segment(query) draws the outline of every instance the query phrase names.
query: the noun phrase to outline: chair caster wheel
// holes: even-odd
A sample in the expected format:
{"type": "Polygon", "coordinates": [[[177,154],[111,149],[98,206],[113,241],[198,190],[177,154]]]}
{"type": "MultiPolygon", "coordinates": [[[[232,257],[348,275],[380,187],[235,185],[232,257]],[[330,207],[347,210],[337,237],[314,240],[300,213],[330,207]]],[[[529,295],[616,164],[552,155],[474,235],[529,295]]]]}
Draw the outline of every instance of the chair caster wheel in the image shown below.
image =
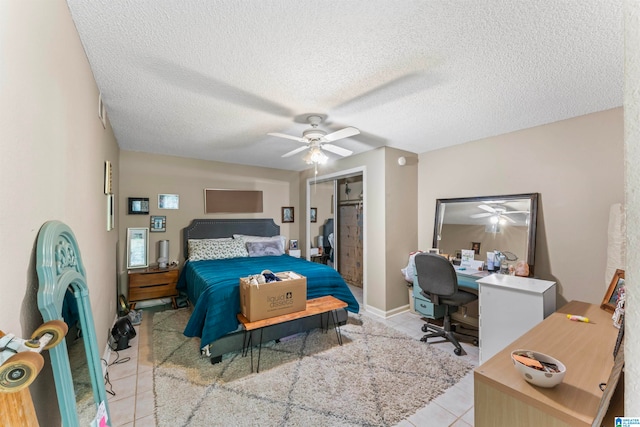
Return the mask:
{"type": "Polygon", "coordinates": [[[474,339],[472,343],[473,345],[477,347],[478,345],[479,347],[479,341],[476,339],[474,339]]]}
{"type": "Polygon", "coordinates": [[[428,332],[428,326],[425,324],[424,324],[421,329],[423,333],[424,332],[428,332]]]}
{"type": "Polygon", "coordinates": [[[423,337],[419,340],[422,342],[428,343],[427,342],[427,337],[423,337]]]}
{"type": "Polygon", "coordinates": [[[462,353],[462,349],[460,348],[455,348],[454,350],[454,354],[458,356],[460,356],[462,353]]]}

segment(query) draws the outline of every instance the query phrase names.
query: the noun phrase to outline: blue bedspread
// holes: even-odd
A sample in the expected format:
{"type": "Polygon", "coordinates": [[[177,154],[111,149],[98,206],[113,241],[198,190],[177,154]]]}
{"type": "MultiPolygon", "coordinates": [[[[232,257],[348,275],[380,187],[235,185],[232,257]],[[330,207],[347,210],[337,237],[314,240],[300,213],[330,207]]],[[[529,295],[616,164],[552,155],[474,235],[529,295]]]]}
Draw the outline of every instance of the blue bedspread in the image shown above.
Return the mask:
{"type": "Polygon", "coordinates": [[[264,269],[274,272],[292,271],[307,277],[307,299],[331,295],[347,303],[347,310],[355,313],[359,312],[359,305],[349,288],[337,271],[329,266],[286,255],[279,256],[251,257],[187,262],[181,272],[177,288],[186,292],[194,308],[193,312],[183,334],[189,337],[201,337],[201,347],[206,346],[224,335],[237,329],[239,325],[236,316],[240,311],[239,278],[261,273],[264,269]]]}

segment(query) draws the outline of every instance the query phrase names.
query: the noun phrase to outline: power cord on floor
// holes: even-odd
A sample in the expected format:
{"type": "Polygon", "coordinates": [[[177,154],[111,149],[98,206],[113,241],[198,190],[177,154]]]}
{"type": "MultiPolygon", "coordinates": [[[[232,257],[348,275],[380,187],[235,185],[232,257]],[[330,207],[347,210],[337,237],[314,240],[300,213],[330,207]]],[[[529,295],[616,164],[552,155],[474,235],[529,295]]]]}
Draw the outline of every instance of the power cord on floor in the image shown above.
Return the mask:
{"type": "MultiPolygon", "coordinates": [[[[101,358],[101,360],[107,368],[112,365],[126,363],[132,359],[128,356],[121,359],[118,350],[113,350],[116,354],[116,359],[109,364],[106,360],[101,358]]],[[[113,386],[110,381],[109,377],[109,373],[107,369],[107,371],[104,378],[105,382],[105,386],[108,386],[109,388],[104,390],[112,396],[116,396],[116,394],[113,390],[113,386]]]]}

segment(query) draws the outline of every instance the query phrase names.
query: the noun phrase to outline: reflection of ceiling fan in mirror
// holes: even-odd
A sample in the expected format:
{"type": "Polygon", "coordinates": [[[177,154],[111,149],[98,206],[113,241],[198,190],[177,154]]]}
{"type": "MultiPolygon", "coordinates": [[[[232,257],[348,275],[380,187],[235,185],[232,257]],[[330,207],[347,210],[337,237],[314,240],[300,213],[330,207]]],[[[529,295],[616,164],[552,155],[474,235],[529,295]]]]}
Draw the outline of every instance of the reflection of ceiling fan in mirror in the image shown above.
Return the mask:
{"type": "Polygon", "coordinates": [[[298,137],[280,133],[268,133],[268,135],[289,139],[303,143],[305,146],[297,148],[281,156],[284,158],[289,157],[305,150],[310,150],[303,159],[309,164],[323,164],[328,160],[328,156],[322,151],[325,150],[343,157],[350,156],[353,152],[349,150],[330,143],[332,142],[359,134],[359,130],[353,127],[347,127],[337,131],[328,134],[324,131],[318,128],[319,124],[323,122],[324,116],[317,114],[311,114],[306,119],[312,127],[305,130],[302,137],[298,137]]]}
{"type": "Polygon", "coordinates": [[[493,223],[508,221],[512,223],[516,223],[517,222],[508,215],[515,214],[529,214],[529,211],[508,211],[505,207],[501,206],[497,207],[493,207],[485,204],[482,204],[477,206],[479,208],[486,211],[486,212],[470,215],[471,218],[476,218],[491,217],[490,221],[493,223]]]}

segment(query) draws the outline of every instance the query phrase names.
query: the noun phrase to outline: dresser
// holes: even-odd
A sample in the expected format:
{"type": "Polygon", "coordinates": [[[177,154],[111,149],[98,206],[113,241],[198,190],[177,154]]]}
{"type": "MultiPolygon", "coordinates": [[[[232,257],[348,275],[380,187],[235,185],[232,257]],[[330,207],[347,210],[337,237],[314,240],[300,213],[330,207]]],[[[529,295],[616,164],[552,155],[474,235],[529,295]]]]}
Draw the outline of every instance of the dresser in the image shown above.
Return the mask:
{"type": "Polygon", "coordinates": [[[601,309],[596,305],[573,300],[561,308],[479,366],[474,371],[474,414],[476,427],[510,426],[527,427],[591,426],[594,421],[602,419],[605,426],[614,426],[614,416],[624,416],[624,388],[622,379],[616,383],[613,352],[618,332],[612,323],[611,314],[601,309]],[[514,367],[510,355],[515,349],[527,349],[547,354],[561,361],[566,367],[566,374],[562,383],[553,388],[541,388],[526,382],[514,367]],[[568,320],[567,314],[586,316],[593,322],[587,323],[568,320]],[[612,388],[605,393],[598,387],[602,383],[609,383],[612,388]],[[610,403],[606,399],[608,392],[612,393],[610,403]]]}
{"type": "Polygon", "coordinates": [[[551,281],[501,274],[492,274],[478,280],[479,298],[479,364],[484,363],[510,343],[524,334],[551,314],[556,310],[556,283],[551,281]]]}
{"type": "Polygon", "coordinates": [[[142,269],[128,270],[128,279],[129,287],[128,298],[131,308],[135,308],[136,302],[153,299],[157,299],[171,297],[173,307],[176,308],[176,302],[175,298],[179,295],[176,289],[179,273],[178,267],[173,266],[166,268],[161,268],[153,267],[142,269]]]}

